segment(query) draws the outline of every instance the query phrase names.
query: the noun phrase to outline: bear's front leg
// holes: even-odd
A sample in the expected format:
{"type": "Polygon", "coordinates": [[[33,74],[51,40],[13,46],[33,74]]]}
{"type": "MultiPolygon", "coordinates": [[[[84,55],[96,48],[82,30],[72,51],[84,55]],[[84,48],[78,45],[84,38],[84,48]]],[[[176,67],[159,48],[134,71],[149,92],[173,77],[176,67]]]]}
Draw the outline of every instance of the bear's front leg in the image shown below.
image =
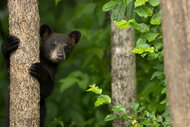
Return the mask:
{"type": "Polygon", "coordinates": [[[5,41],[4,40],[1,46],[2,54],[6,64],[9,69],[10,63],[10,59],[9,61],[10,55],[11,53],[17,49],[18,49],[18,48],[20,41],[16,36],[10,35],[9,35],[5,41]]]}

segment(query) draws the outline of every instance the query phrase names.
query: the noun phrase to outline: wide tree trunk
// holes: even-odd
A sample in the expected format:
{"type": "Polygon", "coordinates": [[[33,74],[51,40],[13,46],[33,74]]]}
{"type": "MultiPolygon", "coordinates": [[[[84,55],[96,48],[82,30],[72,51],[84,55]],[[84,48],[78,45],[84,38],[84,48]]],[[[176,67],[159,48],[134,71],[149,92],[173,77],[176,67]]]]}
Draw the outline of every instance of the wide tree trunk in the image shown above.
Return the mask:
{"type": "MultiPolygon", "coordinates": [[[[112,53],[112,100],[113,104],[121,104],[125,106],[127,110],[127,114],[132,112],[131,107],[131,103],[135,102],[136,100],[136,65],[135,54],[131,52],[135,45],[134,34],[134,30],[131,28],[120,30],[115,26],[111,18],[112,24],[111,22],[112,39],[111,37],[112,53]]],[[[113,120],[113,127],[124,127],[128,124],[127,120],[123,121],[119,121],[115,120],[114,122],[113,120]]]]}
{"type": "Polygon", "coordinates": [[[164,57],[164,61],[167,83],[169,102],[170,110],[172,119],[173,127],[189,127],[190,125],[190,1],[188,0],[162,0],[161,2],[162,14],[162,18],[163,22],[162,27],[163,31],[164,51],[165,55],[164,57]]]}
{"type": "Polygon", "coordinates": [[[9,112],[10,118],[10,127],[39,127],[40,119],[40,109],[39,105],[40,99],[40,89],[38,81],[34,78],[29,75],[29,69],[32,63],[39,61],[39,19],[38,4],[38,0],[8,0],[9,16],[9,30],[10,34],[19,37],[20,41],[19,49],[11,55],[10,60],[10,114],[9,112]]]}

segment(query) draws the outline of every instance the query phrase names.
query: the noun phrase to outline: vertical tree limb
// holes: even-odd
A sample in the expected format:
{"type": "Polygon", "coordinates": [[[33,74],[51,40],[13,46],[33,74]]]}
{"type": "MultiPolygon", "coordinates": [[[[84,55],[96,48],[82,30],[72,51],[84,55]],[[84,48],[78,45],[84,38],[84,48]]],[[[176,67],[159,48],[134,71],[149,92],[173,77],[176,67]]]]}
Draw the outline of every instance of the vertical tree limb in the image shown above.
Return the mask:
{"type": "Polygon", "coordinates": [[[11,55],[10,62],[10,114],[9,112],[10,118],[10,127],[39,127],[40,119],[40,109],[39,105],[40,97],[40,89],[38,81],[29,75],[29,69],[32,63],[39,61],[39,21],[38,4],[38,0],[8,0],[9,16],[9,30],[10,34],[17,36],[20,40],[20,44],[19,48],[16,52],[11,55]]]}
{"type": "Polygon", "coordinates": [[[164,61],[167,83],[168,93],[170,110],[172,119],[172,123],[173,127],[189,127],[190,125],[190,24],[190,1],[188,0],[161,0],[162,14],[162,22],[164,49],[164,61]]]}
{"type": "MultiPolygon", "coordinates": [[[[112,34],[111,42],[112,46],[112,100],[113,104],[120,104],[124,105],[127,109],[127,113],[131,113],[131,103],[135,102],[136,100],[136,65],[135,54],[131,52],[135,45],[134,34],[134,30],[131,28],[124,29],[120,30],[115,26],[111,18],[112,23],[111,24],[112,30],[111,28],[112,34]]],[[[114,121],[113,123],[113,127],[126,127],[128,123],[126,119],[125,121],[114,121]]]]}

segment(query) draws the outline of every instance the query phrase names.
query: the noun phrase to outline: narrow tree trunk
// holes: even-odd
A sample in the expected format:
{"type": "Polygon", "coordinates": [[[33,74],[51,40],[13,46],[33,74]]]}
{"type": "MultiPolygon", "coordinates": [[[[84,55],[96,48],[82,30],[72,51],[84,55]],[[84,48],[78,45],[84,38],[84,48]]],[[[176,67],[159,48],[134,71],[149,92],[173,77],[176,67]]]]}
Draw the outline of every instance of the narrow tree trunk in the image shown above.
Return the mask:
{"type": "Polygon", "coordinates": [[[10,118],[10,127],[39,127],[40,119],[40,112],[39,114],[40,109],[39,105],[40,97],[40,90],[38,81],[29,75],[29,69],[32,63],[39,61],[39,21],[38,4],[38,0],[8,0],[9,16],[9,30],[10,34],[17,36],[20,40],[20,44],[19,48],[16,52],[11,55],[10,62],[10,114],[9,112],[10,118]]]}
{"type": "MultiPolygon", "coordinates": [[[[111,39],[112,47],[112,100],[113,104],[121,104],[125,106],[127,110],[127,114],[133,112],[130,110],[131,104],[132,103],[136,101],[136,69],[135,54],[131,52],[135,45],[134,34],[134,30],[131,28],[120,30],[116,27],[111,18],[112,24],[111,22],[112,32],[112,41],[111,39]]],[[[123,121],[114,121],[113,123],[113,127],[124,127],[128,124],[127,120],[123,121]]]]}
{"type": "Polygon", "coordinates": [[[162,10],[162,16],[163,22],[162,26],[163,32],[164,49],[165,55],[164,60],[165,64],[165,68],[167,83],[169,102],[171,115],[172,119],[173,127],[189,127],[190,125],[190,24],[190,1],[188,0],[162,0],[161,4],[162,10]]]}

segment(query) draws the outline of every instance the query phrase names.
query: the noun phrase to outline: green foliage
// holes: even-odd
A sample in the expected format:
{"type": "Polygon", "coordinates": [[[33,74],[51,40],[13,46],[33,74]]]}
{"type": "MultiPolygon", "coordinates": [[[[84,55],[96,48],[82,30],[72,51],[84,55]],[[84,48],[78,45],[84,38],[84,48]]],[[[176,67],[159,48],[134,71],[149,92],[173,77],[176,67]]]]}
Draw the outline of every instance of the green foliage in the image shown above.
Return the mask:
{"type": "Polygon", "coordinates": [[[126,109],[123,105],[117,104],[119,105],[113,105],[112,110],[113,111],[115,111],[121,113],[126,113],[126,109]]]}
{"type": "Polygon", "coordinates": [[[135,3],[135,7],[141,6],[145,4],[145,3],[149,1],[147,0],[136,0],[135,3]]]}
{"type": "Polygon", "coordinates": [[[115,21],[115,25],[119,27],[119,29],[124,29],[130,27],[129,23],[125,20],[122,20],[118,22],[115,21]]]}
{"type": "Polygon", "coordinates": [[[96,107],[104,104],[110,104],[111,102],[111,98],[107,95],[101,95],[101,97],[100,95],[95,103],[95,105],[96,107]]]}
{"type": "Polygon", "coordinates": [[[117,4],[117,2],[113,1],[109,1],[108,3],[104,4],[103,9],[103,11],[108,11],[115,7],[117,4]]]}
{"type": "Polygon", "coordinates": [[[133,0],[123,0],[125,7],[127,7],[132,1],[133,0]]]}
{"type": "Polygon", "coordinates": [[[105,121],[111,121],[120,117],[119,116],[118,114],[110,114],[106,116],[104,120],[105,121]]]}
{"type": "Polygon", "coordinates": [[[160,0],[149,0],[150,5],[154,6],[158,6],[160,4],[160,0]]]}
{"type": "MultiPolygon", "coordinates": [[[[151,112],[147,111],[145,106],[143,106],[136,102],[131,104],[131,109],[136,113],[126,114],[126,108],[122,105],[121,104],[113,105],[111,104],[111,98],[110,101],[110,102],[102,101],[101,106],[102,105],[107,103],[110,108],[111,106],[111,110],[114,111],[112,114],[108,114],[104,119],[104,121],[108,121],[117,120],[115,119],[120,120],[126,119],[128,120],[130,124],[129,127],[141,127],[145,126],[158,127],[166,127],[171,126],[171,121],[165,119],[169,117],[169,111],[168,109],[163,113],[160,115],[156,115],[155,112],[151,112]]],[[[95,103],[96,106],[96,107],[100,105],[96,105],[96,102],[100,100],[99,99],[100,96],[106,96],[106,98],[110,98],[108,95],[105,95],[97,93],[99,95],[95,103]]],[[[101,89],[94,84],[93,87],[95,88],[101,89]]],[[[94,90],[90,90],[90,92],[94,92],[95,94],[94,90]]],[[[90,87],[87,91],[92,88],[92,86],[90,86],[90,87]]]]}
{"type": "Polygon", "coordinates": [[[61,0],[55,0],[55,1],[56,7],[60,1],[61,0]]]}
{"type": "Polygon", "coordinates": [[[102,93],[102,89],[101,89],[97,86],[94,84],[89,86],[91,87],[86,91],[89,92],[93,92],[97,94],[101,94],[102,93]]]}
{"type": "Polygon", "coordinates": [[[117,4],[113,12],[113,20],[116,21],[121,21],[123,17],[125,14],[126,8],[124,4],[122,3],[118,3],[120,4],[117,4]]]}
{"type": "MultiPolygon", "coordinates": [[[[137,109],[135,114],[126,114],[126,108],[120,104],[112,106],[110,109],[118,114],[107,117],[108,120],[113,119],[128,119],[133,127],[138,124],[140,126],[147,125],[155,121],[160,124],[150,116],[154,113],[159,122],[163,120],[162,124],[163,126],[167,126],[167,121],[163,121],[169,116],[168,108],[165,106],[167,102],[166,93],[167,93],[166,84],[163,66],[163,50],[161,26],[161,13],[159,5],[161,1],[157,0],[114,0],[110,3],[111,0],[94,0],[90,1],[86,0],[72,0],[68,1],[57,0],[56,1],[48,0],[44,1],[39,1],[39,12],[41,17],[40,20],[41,24],[49,24],[55,32],[64,33],[68,34],[75,29],[80,30],[82,34],[82,37],[80,41],[75,47],[71,55],[68,60],[60,65],[56,77],[56,85],[52,95],[47,100],[47,109],[46,126],[49,127],[63,126],[68,127],[110,127],[112,123],[104,122],[104,119],[109,112],[107,106],[101,106],[104,104],[111,105],[110,92],[110,84],[111,80],[110,69],[110,20],[110,16],[104,12],[113,9],[114,16],[111,18],[115,20],[115,24],[121,29],[132,27],[136,30],[135,34],[136,48],[132,51],[140,55],[136,55],[137,61],[137,93],[139,106],[137,109]],[[93,83],[100,84],[106,94],[102,98],[101,95],[100,88],[98,88],[99,92],[98,97],[100,101],[96,102],[96,95],[92,94],[86,94],[84,90],[88,85],[93,83]],[[94,101],[98,107],[102,107],[94,109],[94,101]],[[110,4],[103,5],[108,2],[110,4]]],[[[5,99],[7,94],[9,80],[7,70],[4,65],[2,58],[0,58],[0,84],[0,92],[1,94],[0,99],[4,101],[0,101],[0,125],[2,125],[5,111],[5,99]]],[[[0,10],[0,44],[8,33],[8,12],[6,2],[2,0],[0,10]]]]}
{"type": "Polygon", "coordinates": [[[84,73],[83,73],[80,71],[76,71],[71,73],[65,78],[60,80],[59,83],[62,84],[60,89],[61,91],[62,92],[71,86],[75,84],[78,84],[81,89],[85,90],[87,87],[89,80],[88,74],[84,73]]]}
{"type": "Polygon", "coordinates": [[[159,13],[155,13],[152,17],[150,23],[153,25],[160,25],[161,21],[161,12],[157,12],[159,13]]]}
{"type": "Polygon", "coordinates": [[[141,6],[137,8],[136,9],[136,13],[140,16],[145,18],[149,16],[152,16],[152,9],[149,7],[145,6],[141,6]]]}
{"type": "MultiPolygon", "coordinates": [[[[122,20],[117,20],[113,18],[115,24],[119,29],[123,29],[131,27],[135,30],[135,34],[136,46],[132,52],[138,54],[137,57],[137,87],[138,103],[143,105],[146,107],[146,111],[158,113],[159,115],[165,111],[167,101],[166,94],[166,89],[165,76],[163,66],[163,54],[164,56],[163,49],[162,37],[161,24],[161,13],[159,5],[161,0],[136,0],[132,2],[133,6],[129,4],[126,8],[126,12],[124,16],[119,18],[122,20]],[[129,18],[128,13],[130,13],[133,12],[136,14],[134,18],[129,18]]],[[[115,11],[115,6],[112,10],[115,11]]],[[[122,1],[119,2],[122,3],[122,1]]]]}

